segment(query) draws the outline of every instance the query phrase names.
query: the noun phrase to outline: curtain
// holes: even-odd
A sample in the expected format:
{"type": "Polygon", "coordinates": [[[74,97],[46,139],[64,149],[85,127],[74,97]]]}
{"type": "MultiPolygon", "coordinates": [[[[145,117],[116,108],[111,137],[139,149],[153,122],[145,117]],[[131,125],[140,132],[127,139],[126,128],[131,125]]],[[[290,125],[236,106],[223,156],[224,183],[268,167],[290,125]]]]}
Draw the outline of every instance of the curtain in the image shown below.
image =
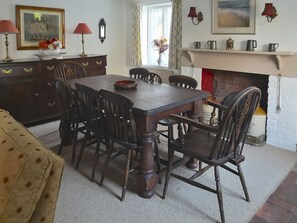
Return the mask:
{"type": "Polygon", "coordinates": [[[137,3],[134,3],[131,5],[132,9],[132,17],[133,21],[132,32],[132,65],[133,65],[137,66],[142,65],[141,50],[141,32],[140,27],[141,17],[140,13],[141,5],[137,3]]]}
{"type": "Polygon", "coordinates": [[[172,69],[180,69],[182,65],[181,62],[182,50],[181,52],[182,44],[182,0],[172,0],[172,14],[171,29],[170,40],[169,45],[170,43],[169,50],[169,68],[172,69]]]}

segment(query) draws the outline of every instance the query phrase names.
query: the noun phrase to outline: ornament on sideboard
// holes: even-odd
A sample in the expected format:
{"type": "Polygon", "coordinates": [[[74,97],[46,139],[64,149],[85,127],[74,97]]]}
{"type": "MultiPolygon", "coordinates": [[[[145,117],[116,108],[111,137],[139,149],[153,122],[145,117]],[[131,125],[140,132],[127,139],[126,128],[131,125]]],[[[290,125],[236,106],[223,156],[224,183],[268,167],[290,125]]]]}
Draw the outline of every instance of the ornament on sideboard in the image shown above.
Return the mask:
{"type": "Polygon", "coordinates": [[[84,43],[85,43],[84,39],[84,35],[87,34],[92,34],[92,32],[86,23],[79,23],[73,33],[76,34],[81,34],[82,36],[82,53],[79,55],[82,57],[86,57],[87,55],[86,53],[85,55],[84,47],[84,43]]]}
{"type": "Polygon", "coordinates": [[[9,52],[8,48],[9,44],[8,38],[8,34],[14,34],[19,33],[19,31],[15,26],[10,20],[0,20],[0,33],[4,33],[5,35],[5,39],[6,53],[6,57],[2,60],[5,62],[9,62],[13,60],[9,57],[9,52]]]}
{"type": "Polygon", "coordinates": [[[227,38],[226,45],[226,50],[234,50],[234,41],[230,36],[228,40],[227,38]]]}

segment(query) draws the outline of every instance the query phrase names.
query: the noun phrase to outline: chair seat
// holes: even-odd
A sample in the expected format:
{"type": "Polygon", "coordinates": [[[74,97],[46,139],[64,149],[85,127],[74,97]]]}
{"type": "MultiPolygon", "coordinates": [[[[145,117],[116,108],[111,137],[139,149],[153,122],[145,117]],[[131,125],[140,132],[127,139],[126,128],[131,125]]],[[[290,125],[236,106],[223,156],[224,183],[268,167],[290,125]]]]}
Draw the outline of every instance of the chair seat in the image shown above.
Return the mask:
{"type": "Polygon", "coordinates": [[[218,165],[228,162],[229,158],[227,157],[226,157],[222,159],[215,159],[217,158],[219,149],[218,151],[217,149],[213,155],[214,159],[210,159],[210,154],[212,149],[214,138],[215,140],[216,135],[200,129],[198,129],[191,132],[184,136],[184,141],[185,143],[180,146],[179,138],[170,143],[174,148],[174,150],[182,153],[188,156],[192,156],[205,163],[210,164],[215,166],[218,165]]]}
{"type": "Polygon", "coordinates": [[[163,119],[159,121],[158,120],[158,124],[165,126],[167,126],[171,125],[176,124],[176,121],[172,120],[173,119],[165,118],[167,119],[163,119]]]}

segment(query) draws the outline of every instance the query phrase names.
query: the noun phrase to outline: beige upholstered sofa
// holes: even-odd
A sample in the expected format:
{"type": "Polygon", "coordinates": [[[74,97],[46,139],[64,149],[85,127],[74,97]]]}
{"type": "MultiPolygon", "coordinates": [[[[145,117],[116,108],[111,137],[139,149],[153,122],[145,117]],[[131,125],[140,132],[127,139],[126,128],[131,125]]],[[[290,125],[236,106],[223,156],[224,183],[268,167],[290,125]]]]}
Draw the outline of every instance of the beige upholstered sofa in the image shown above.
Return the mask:
{"type": "Polygon", "coordinates": [[[0,223],[49,222],[53,222],[58,194],[64,165],[64,160],[48,149],[23,126],[11,117],[7,111],[0,109],[0,223]]]}

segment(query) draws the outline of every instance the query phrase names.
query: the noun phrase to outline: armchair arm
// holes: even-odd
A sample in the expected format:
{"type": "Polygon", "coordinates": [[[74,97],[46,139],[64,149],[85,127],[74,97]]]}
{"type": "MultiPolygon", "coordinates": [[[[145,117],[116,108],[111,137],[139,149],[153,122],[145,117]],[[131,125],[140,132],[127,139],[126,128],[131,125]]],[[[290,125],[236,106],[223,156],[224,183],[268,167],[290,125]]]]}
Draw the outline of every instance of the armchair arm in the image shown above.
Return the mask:
{"type": "Polygon", "coordinates": [[[175,120],[176,121],[180,123],[185,123],[196,128],[198,128],[207,131],[215,133],[217,133],[219,129],[218,128],[218,127],[205,124],[194,120],[187,117],[181,115],[171,114],[170,116],[169,114],[169,119],[175,120]]]}
{"type": "Polygon", "coordinates": [[[207,104],[211,106],[219,109],[224,111],[227,110],[227,107],[221,104],[219,104],[215,102],[211,101],[207,101],[207,104]]]}

